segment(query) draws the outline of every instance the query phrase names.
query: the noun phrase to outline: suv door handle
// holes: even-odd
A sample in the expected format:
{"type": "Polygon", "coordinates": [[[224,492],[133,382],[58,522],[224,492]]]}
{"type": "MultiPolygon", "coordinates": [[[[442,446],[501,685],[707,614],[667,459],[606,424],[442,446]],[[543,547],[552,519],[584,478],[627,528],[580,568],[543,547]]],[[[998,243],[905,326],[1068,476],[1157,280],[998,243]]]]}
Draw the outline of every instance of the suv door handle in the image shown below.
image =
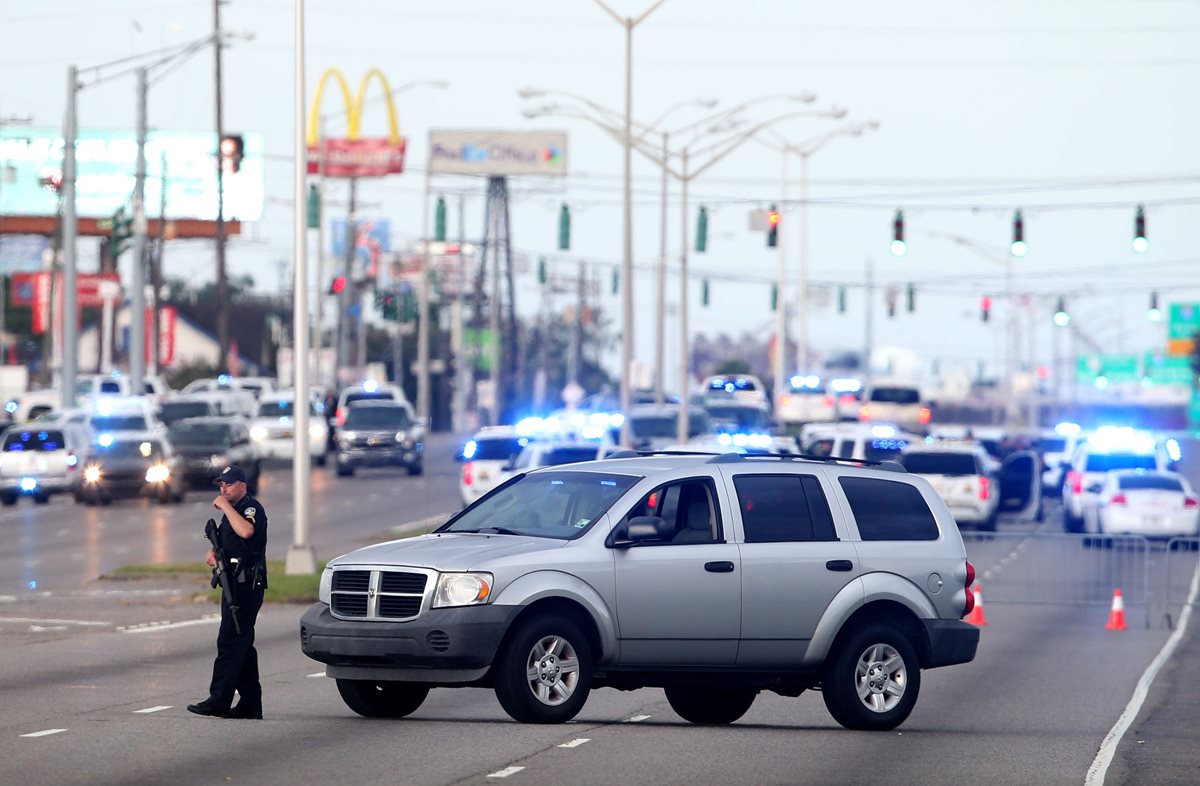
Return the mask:
{"type": "Polygon", "coordinates": [[[733,572],[735,568],[734,563],[730,561],[714,561],[705,563],[705,569],[707,572],[718,573],[726,573],[733,572]]]}
{"type": "Polygon", "coordinates": [[[851,571],[853,568],[853,563],[849,560],[831,560],[826,562],[826,568],[831,571],[838,571],[842,572],[851,571]]]}

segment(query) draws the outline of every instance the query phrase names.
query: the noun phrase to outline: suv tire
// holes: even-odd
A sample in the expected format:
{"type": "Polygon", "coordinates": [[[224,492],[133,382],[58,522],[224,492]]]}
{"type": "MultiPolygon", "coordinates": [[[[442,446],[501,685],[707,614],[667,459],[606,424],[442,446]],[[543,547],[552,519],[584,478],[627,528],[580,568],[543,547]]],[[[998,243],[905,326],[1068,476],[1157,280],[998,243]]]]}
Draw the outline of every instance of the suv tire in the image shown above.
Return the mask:
{"type": "Polygon", "coordinates": [[[346,477],[354,475],[354,469],[353,465],[344,464],[339,461],[336,465],[336,474],[340,477],[346,477]]]}
{"type": "Polygon", "coordinates": [[[758,691],[753,689],[717,689],[689,686],[675,686],[664,688],[666,697],[673,710],[686,721],[695,724],[720,725],[732,723],[741,718],[748,710],[756,698],[758,691]]]}
{"type": "Polygon", "coordinates": [[[428,695],[429,688],[419,684],[399,682],[380,682],[364,680],[336,679],[337,687],[343,700],[350,709],[362,716],[376,718],[401,718],[409,715],[418,709],[428,695]]]}
{"type": "Polygon", "coordinates": [[[904,633],[890,625],[875,623],[863,627],[846,635],[833,652],[823,675],[822,694],[828,710],[835,720],[845,728],[856,730],[890,730],[902,724],[914,707],[920,687],[921,675],[916,650],[904,633]]]}
{"type": "Polygon", "coordinates": [[[590,643],[576,624],[560,616],[538,615],[519,623],[500,652],[496,663],[494,691],[504,710],[515,720],[526,723],[563,723],[573,718],[582,708],[588,696],[592,682],[592,657],[590,643]]]}

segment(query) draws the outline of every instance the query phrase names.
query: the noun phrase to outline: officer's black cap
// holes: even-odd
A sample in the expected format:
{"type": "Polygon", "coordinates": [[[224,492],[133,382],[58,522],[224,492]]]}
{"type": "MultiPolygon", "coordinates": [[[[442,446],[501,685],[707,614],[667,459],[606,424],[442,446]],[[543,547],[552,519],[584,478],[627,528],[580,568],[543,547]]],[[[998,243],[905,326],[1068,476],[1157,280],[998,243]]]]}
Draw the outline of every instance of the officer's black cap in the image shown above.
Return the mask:
{"type": "Polygon", "coordinates": [[[230,484],[237,482],[246,482],[247,478],[245,473],[241,467],[231,465],[227,467],[214,479],[213,484],[218,485],[223,483],[230,484]]]}

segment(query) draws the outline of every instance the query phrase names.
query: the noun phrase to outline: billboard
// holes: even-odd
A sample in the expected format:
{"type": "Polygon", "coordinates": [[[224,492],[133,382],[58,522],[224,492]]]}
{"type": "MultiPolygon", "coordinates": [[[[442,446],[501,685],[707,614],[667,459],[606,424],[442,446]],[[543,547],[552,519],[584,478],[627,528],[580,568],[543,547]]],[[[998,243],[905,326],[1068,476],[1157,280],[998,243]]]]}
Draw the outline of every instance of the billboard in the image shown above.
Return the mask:
{"type": "Polygon", "coordinates": [[[565,132],[527,131],[447,130],[432,130],[430,134],[430,171],[434,174],[448,174],[494,176],[565,176],[567,169],[567,138],[565,132]]]}
{"type": "Polygon", "coordinates": [[[310,108],[306,139],[307,149],[307,173],[339,178],[380,177],[403,172],[406,143],[400,132],[398,119],[393,99],[394,92],[384,74],[379,69],[370,69],[360,81],[357,93],[352,98],[348,82],[339,69],[331,68],[325,71],[318,82],[310,108]],[[320,139],[319,129],[323,127],[320,115],[325,87],[331,79],[340,91],[347,121],[347,137],[320,139]],[[361,137],[360,133],[366,92],[373,80],[380,82],[390,131],[387,137],[361,137]]]}
{"type": "MultiPolygon", "coordinates": [[[[153,130],[148,133],[146,148],[146,216],[158,217],[165,168],[167,218],[215,220],[217,209],[217,137],[215,132],[153,130]]],[[[0,191],[0,215],[52,216],[58,213],[58,193],[43,184],[43,178],[61,178],[64,143],[59,129],[0,126],[0,158],[15,170],[10,183],[7,179],[0,191]]],[[[76,204],[79,217],[106,218],[130,203],[135,183],[137,147],[134,131],[81,129],[76,142],[76,204]]],[[[226,172],[223,179],[224,215],[228,220],[255,221],[261,217],[265,193],[263,134],[243,133],[244,150],[238,173],[226,172]]]]}
{"type": "MultiPolygon", "coordinates": [[[[357,280],[365,278],[373,279],[377,277],[379,269],[380,254],[390,252],[390,222],[386,220],[358,219],[355,224],[355,257],[358,263],[351,277],[357,280]]],[[[338,259],[344,259],[346,254],[347,226],[345,219],[334,219],[331,223],[331,254],[338,259]]]]}

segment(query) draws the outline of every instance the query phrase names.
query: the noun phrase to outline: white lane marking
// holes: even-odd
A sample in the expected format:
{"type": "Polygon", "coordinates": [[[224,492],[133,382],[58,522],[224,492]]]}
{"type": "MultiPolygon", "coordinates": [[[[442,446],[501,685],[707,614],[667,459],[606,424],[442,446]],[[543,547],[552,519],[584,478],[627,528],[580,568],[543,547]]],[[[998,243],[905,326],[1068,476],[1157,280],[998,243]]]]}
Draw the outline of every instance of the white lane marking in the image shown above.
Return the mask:
{"type": "Polygon", "coordinates": [[[102,621],[70,620],[66,619],[50,619],[15,617],[0,617],[0,623],[6,622],[39,625],[68,625],[91,626],[111,626],[112,622],[102,621]]]}
{"type": "Polygon", "coordinates": [[[1108,768],[1123,737],[1138,715],[1156,676],[1172,655],[1185,634],[1200,586],[1200,561],[1198,561],[1191,583],[1189,594],[1175,630],[1138,681],[1134,693],[1122,714],[1102,742],[1098,752],[1087,773],[1084,786],[1103,786],[1108,768]]]}
{"type": "Polygon", "coordinates": [[[526,768],[519,766],[511,766],[490,774],[486,777],[491,778],[506,778],[519,772],[526,768]]]}
{"type": "Polygon", "coordinates": [[[652,716],[648,715],[635,715],[625,720],[624,722],[629,723],[635,723],[643,721],[648,719],[652,716]]]}
{"type": "Polygon", "coordinates": [[[12,603],[17,601],[17,596],[13,595],[0,595],[0,603],[12,603]]]}
{"type": "Polygon", "coordinates": [[[67,731],[67,729],[57,728],[59,729],[49,729],[31,733],[20,735],[20,737],[27,738],[34,738],[47,736],[67,731]]]}
{"type": "Polygon", "coordinates": [[[63,625],[57,626],[50,626],[46,627],[35,625],[30,625],[30,632],[50,632],[63,631],[67,630],[67,626],[63,625]]]}
{"type": "Polygon", "coordinates": [[[134,711],[134,714],[148,714],[170,709],[171,709],[171,705],[160,705],[134,711]]]}
{"type": "Polygon", "coordinates": [[[318,678],[326,676],[326,672],[320,672],[307,675],[310,678],[318,678]]]}
{"type": "Polygon", "coordinates": [[[590,741],[589,738],[578,738],[557,746],[561,748],[576,748],[590,741]]]}
{"type": "Polygon", "coordinates": [[[139,625],[116,628],[119,632],[132,634],[158,632],[205,624],[220,622],[220,614],[215,614],[196,619],[172,623],[167,622],[153,623],[146,623],[139,625]]]}

